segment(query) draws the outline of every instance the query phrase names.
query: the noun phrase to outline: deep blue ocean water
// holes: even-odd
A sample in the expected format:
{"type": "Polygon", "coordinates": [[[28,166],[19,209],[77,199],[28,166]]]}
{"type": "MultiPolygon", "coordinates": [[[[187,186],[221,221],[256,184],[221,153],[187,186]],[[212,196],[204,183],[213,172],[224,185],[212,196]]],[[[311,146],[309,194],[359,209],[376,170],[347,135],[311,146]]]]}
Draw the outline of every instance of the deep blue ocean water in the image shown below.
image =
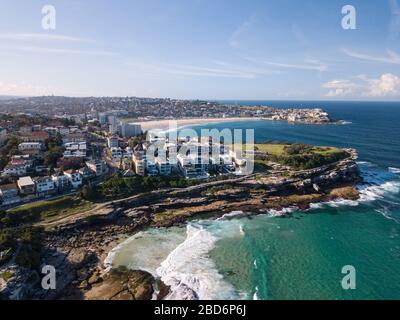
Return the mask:
{"type": "Polygon", "coordinates": [[[172,229],[141,235],[140,239],[128,243],[122,253],[116,254],[116,263],[127,265],[133,268],[143,268],[156,273],[172,286],[173,294],[170,298],[188,298],[189,287],[202,299],[362,299],[400,299],[400,103],[388,102],[311,102],[240,101],[246,105],[266,105],[278,107],[320,107],[328,111],[333,118],[348,121],[343,125],[309,125],[267,121],[212,124],[200,128],[255,129],[256,142],[271,141],[299,142],[320,145],[356,148],[359,152],[359,165],[366,184],[359,186],[361,193],[361,201],[341,201],[316,205],[307,212],[296,211],[289,217],[282,217],[278,212],[271,212],[251,218],[191,222],[187,229],[172,229]],[[344,290],[341,285],[342,267],[352,265],[356,271],[356,290],[344,290]],[[168,243],[168,249],[158,249],[160,242],[168,243]],[[145,252],[154,252],[147,260],[145,252]],[[149,243],[154,243],[154,250],[149,250],[149,243]],[[144,252],[139,257],[135,252],[144,252]]]}

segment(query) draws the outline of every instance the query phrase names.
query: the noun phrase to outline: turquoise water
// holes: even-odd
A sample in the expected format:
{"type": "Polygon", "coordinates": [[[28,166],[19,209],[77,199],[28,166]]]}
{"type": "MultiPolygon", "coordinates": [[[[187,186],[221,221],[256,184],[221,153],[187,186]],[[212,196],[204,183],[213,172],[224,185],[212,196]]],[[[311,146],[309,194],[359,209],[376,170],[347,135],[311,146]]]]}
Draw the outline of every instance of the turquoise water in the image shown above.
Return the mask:
{"type": "MultiPolygon", "coordinates": [[[[201,221],[191,223],[185,233],[184,229],[172,231],[176,243],[169,242],[170,253],[160,249],[159,260],[151,259],[153,273],[172,285],[173,292],[169,298],[234,299],[400,299],[400,103],[294,102],[270,102],[269,105],[281,106],[296,105],[324,107],[334,118],[349,121],[347,125],[295,125],[286,123],[262,121],[245,123],[214,124],[209,128],[254,128],[257,142],[273,140],[310,143],[314,144],[358,148],[360,156],[360,167],[366,183],[360,187],[362,196],[360,201],[346,201],[317,205],[307,212],[294,211],[290,217],[283,217],[274,212],[249,218],[232,218],[215,221],[201,221]],[[356,270],[356,290],[342,290],[341,281],[344,276],[341,272],[344,265],[353,265],[356,270]]],[[[126,252],[116,252],[115,264],[122,264],[134,268],[147,263],[126,252]]],[[[145,232],[142,237],[154,237],[154,233],[150,235],[145,232]]],[[[254,105],[259,102],[245,102],[254,105]]]]}

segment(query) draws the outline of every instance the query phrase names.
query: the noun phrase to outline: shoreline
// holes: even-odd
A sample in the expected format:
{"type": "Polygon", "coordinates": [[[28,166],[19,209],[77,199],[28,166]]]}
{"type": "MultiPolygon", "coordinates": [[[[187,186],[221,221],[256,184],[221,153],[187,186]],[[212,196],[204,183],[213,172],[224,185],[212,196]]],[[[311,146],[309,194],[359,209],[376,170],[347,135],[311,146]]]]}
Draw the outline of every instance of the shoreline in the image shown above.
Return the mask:
{"type": "MultiPolygon", "coordinates": [[[[114,248],[138,232],[150,227],[155,228],[178,226],[185,224],[193,218],[219,218],[234,211],[252,212],[254,214],[265,214],[265,209],[281,211],[286,208],[295,206],[302,210],[309,209],[311,204],[343,199],[358,200],[360,195],[354,186],[361,180],[356,162],[357,155],[355,151],[349,157],[337,163],[307,171],[294,172],[291,179],[275,172],[257,174],[225,180],[204,183],[180,189],[170,189],[143,194],[107,203],[101,210],[94,210],[64,219],[55,224],[47,225],[51,230],[46,230],[44,244],[44,260],[47,264],[55,266],[60,275],[57,279],[57,290],[53,292],[44,291],[37,287],[29,297],[33,299],[114,299],[118,295],[118,299],[150,299],[155,293],[155,287],[162,288],[159,298],[168,293],[168,289],[162,282],[158,282],[149,273],[139,270],[114,270],[108,271],[104,264],[105,259],[114,248]],[[127,291],[122,288],[124,283],[131,283],[131,289],[127,291]],[[316,191],[312,181],[319,185],[316,191]],[[116,293],[124,291],[123,296],[116,293]]],[[[27,273],[24,278],[30,278],[27,273]]]]}
{"type": "Polygon", "coordinates": [[[335,124],[340,125],[349,124],[349,122],[342,120],[326,122],[289,121],[285,120],[276,120],[271,118],[263,117],[229,117],[227,118],[196,118],[174,119],[146,120],[131,120],[122,121],[127,123],[138,124],[142,126],[143,131],[154,130],[163,130],[170,129],[170,123],[176,123],[178,129],[180,129],[191,126],[197,126],[205,124],[208,124],[215,123],[213,124],[230,123],[252,121],[260,121],[279,122],[283,122],[291,124],[323,125],[335,124]]]}
{"type": "Polygon", "coordinates": [[[152,130],[158,130],[156,129],[164,130],[170,128],[170,123],[176,123],[178,129],[189,126],[195,126],[204,124],[215,123],[215,124],[222,123],[244,122],[247,121],[261,121],[266,120],[261,118],[247,117],[241,117],[235,118],[229,117],[231,118],[198,118],[176,119],[149,120],[127,121],[125,122],[129,123],[140,124],[142,127],[143,131],[152,130]]]}

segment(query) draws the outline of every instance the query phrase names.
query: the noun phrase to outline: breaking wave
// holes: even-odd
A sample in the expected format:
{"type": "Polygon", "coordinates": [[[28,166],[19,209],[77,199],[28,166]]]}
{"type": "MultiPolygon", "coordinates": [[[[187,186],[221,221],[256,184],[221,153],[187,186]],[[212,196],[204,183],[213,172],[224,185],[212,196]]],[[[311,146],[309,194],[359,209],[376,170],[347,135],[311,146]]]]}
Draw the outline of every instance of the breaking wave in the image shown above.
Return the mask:
{"type": "Polygon", "coordinates": [[[396,174],[400,174],[400,168],[390,167],[388,168],[389,172],[396,174]]]}
{"type": "Polygon", "coordinates": [[[364,181],[363,183],[357,186],[360,196],[360,200],[352,200],[338,199],[323,203],[314,203],[310,205],[310,209],[319,209],[325,206],[329,206],[335,208],[343,206],[357,206],[362,203],[366,203],[378,200],[381,200],[389,203],[398,204],[389,199],[400,193],[400,180],[394,172],[396,168],[390,168],[385,170],[372,163],[364,161],[358,162],[361,175],[364,181]]]}
{"type": "Polygon", "coordinates": [[[239,298],[239,294],[235,290],[232,285],[224,281],[223,277],[218,271],[209,256],[209,252],[213,249],[217,241],[217,237],[212,234],[202,226],[189,225],[187,227],[187,236],[186,240],[173,250],[157,270],[157,274],[166,285],[170,286],[170,292],[166,298],[168,300],[210,300],[239,298]]]}

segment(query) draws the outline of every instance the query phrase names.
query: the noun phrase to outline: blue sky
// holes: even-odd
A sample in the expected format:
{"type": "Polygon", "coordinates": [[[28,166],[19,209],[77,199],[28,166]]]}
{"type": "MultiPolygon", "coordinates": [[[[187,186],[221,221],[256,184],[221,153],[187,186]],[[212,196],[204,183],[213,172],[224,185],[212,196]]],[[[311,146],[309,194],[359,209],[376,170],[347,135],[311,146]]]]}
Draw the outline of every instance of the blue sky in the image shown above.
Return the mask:
{"type": "Polygon", "coordinates": [[[400,0],[259,0],[108,0],[48,0],[44,1],[0,0],[0,95],[37,95],[48,94],[82,96],[137,96],[212,99],[335,99],[398,100],[400,96],[400,0]],[[354,5],[357,15],[357,30],[344,30],[341,25],[342,7],[347,4],[354,5]],[[42,6],[50,4],[56,8],[56,30],[42,30],[42,6]]]}

